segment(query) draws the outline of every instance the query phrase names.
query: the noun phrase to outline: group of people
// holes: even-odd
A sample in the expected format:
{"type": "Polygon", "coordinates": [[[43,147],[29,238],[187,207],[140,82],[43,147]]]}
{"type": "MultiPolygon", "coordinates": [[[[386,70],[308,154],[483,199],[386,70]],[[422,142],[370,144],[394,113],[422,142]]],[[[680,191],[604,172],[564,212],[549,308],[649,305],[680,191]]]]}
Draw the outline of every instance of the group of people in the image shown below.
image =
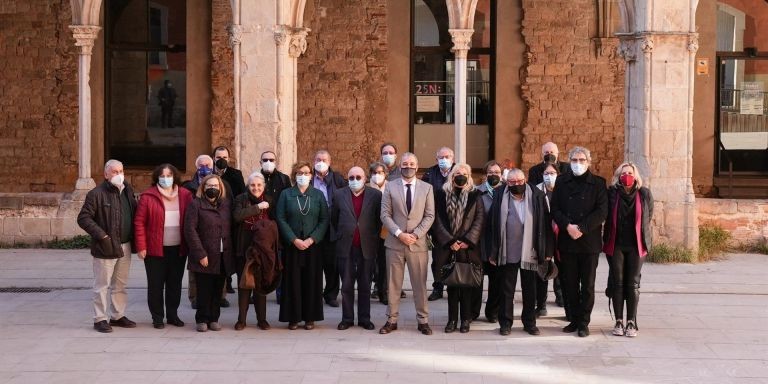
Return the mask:
{"type": "Polygon", "coordinates": [[[482,182],[475,184],[470,164],[455,163],[452,149],[444,147],[436,152],[436,163],[418,179],[419,161],[410,151],[399,155],[393,143],[380,146],[381,159],[365,169],[354,165],[344,176],[331,168],[331,154],[325,150],[316,151],[312,162],[298,161],[287,175],[277,170],[276,155],[271,150],[261,154],[260,169],[244,179],[241,171],[230,166],[227,147],[215,147],[213,156],[201,155],[195,161],[196,171],[192,179],[182,183],[179,172],[172,164],[160,164],[152,174],[152,185],[136,200],[119,161],[110,159],[104,167],[104,181],[88,193],[77,222],[91,237],[94,278],[94,328],[100,332],[112,332],[112,326],[131,328],[137,325],[125,316],[127,279],[133,251],[144,261],[148,284],[147,301],[154,328],[186,325],[178,316],[185,265],[189,272],[189,295],[194,307],[197,331],[221,331],[220,308],[227,305],[228,278],[237,277],[239,315],[234,329],[244,330],[249,306],[254,304],[258,329],[270,329],[266,314],[266,295],[277,289],[280,322],[310,330],[324,318],[324,304],[338,308],[341,293],[342,318],[336,329],[345,330],[355,325],[355,298],[357,294],[357,325],[368,330],[376,329],[370,315],[371,285],[374,297],[387,306],[387,320],[378,333],[387,334],[397,330],[405,270],[407,266],[420,333],[430,335],[428,302],[448,296],[448,320],[444,331],[466,333],[481,313],[483,284],[457,284],[445,276],[457,264],[471,265],[488,277],[488,294],[485,309],[486,321],[500,323],[500,335],[511,334],[518,274],[522,293],[522,330],[538,336],[537,317],[546,316],[548,280],[554,278],[556,302],[564,307],[568,323],[562,331],[587,337],[595,295],[595,277],[600,251],[606,254],[610,267],[606,293],[612,301],[617,318],[613,335],[636,337],[640,271],[650,245],[650,222],[654,202],[635,165],[629,161],[617,167],[610,185],[590,171],[591,155],[587,148],[573,146],[566,162],[560,162],[556,144],[547,142],[542,148],[542,162],[530,168],[527,176],[522,170],[491,161],[484,165],[482,182]],[[427,295],[427,279],[430,269],[434,280],[431,294],[427,295]]]}

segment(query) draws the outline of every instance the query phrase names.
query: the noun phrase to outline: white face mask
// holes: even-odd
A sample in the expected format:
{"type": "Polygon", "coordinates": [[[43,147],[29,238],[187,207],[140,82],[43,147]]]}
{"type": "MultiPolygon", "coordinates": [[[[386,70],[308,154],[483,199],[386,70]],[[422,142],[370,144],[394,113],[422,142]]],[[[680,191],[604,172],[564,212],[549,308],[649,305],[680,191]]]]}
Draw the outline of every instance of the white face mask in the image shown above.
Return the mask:
{"type": "Polygon", "coordinates": [[[163,188],[171,188],[173,185],[173,177],[164,177],[160,176],[158,180],[158,184],[163,188]]]}
{"type": "Polygon", "coordinates": [[[543,181],[547,187],[554,187],[556,180],[557,176],[556,174],[552,175],[548,174],[544,174],[546,175],[543,175],[543,181]]]}
{"type": "Polygon", "coordinates": [[[296,181],[297,185],[301,187],[305,187],[309,185],[310,181],[310,176],[306,175],[300,175],[296,177],[296,181]]]}
{"type": "Polygon", "coordinates": [[[275,169],[276,165],[275,162],[263,162],[262,165],[262,170],[268,173],[272,173],[275,169]]]}
{"type": "Polygon", "coordinates": [[[315,165],[314,167],[317,172],[324,173],[329,169],[329,165],[326,163],[322,161],[315,163],[315,165]]]}
{"type": "Polygon", "coordinates": [[[117,174],[113,176],[112,176],[110,180],[110,183],[116,187],[122,187],[124,183],[124,174],[117,174]]]}
{"type": "Polygon", "coordinates": [[[390,167],[394,164],[396,159],[396,155],[392,154],[384,154],[386,155],[382,155],[382,161],[389,167],[390,167]]]}
{"type": "Polygon", "coordinates": [[[583,163],[573,163],[572,161],[571,166],[572,171],[575,176],[580,176],[584,174],[587,170],[588,168],[587,164],[583,163]]]}
{"type": "Polygon", "coordinates": [[[379,185],[381,185],[383,182],[385,178],[383,174],[375,174],[371,176],[371,180],[374,184],[379,185]]]}
{"type": "Polygon", "coordinates": [[[364,186],[364,182],[361,180],[349,180],[349,185],[350,189],[356,192],[360,191],[364,186]]]}

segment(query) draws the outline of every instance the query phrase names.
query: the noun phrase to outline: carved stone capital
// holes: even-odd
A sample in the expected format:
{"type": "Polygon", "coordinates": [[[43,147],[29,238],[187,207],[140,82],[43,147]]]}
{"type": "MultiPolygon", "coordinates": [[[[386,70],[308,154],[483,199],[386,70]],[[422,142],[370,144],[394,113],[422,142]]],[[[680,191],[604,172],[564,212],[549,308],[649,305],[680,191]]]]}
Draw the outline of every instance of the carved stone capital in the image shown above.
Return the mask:
{"type": "Polygon", "coordinates": [[[227,28],[228,32],[229,43],[230,47],[234,47],[241,44],[243,32],[244,32],[244,28],[240,25],[231,25],[227,28]]]}
{"type": "Polygon", "coordinates": [[[69,28],[71,31],[75,40],[75,46],[80,47],[80,54],[85,55],[91,55],[93,46],[101,27],[90,25],[70,25],[69,28]]]}
{"type": "Polygon", "coordinates": [[[596,52],[598,57],[603,57],[614,58],[618,52],[620,44],[619,39],[610,37],[601,37],[593,39],[595,43],[596,47],[596,52]]]}
{"type": "Polygon", "coordinates": [[[471,46],[471,38],[474,31],[473,29],[449,29],[449,32],[452,38],[453,46],[451,50],[455,54],[457,58],[466,58],[469,50],[471,46]]]}
{"type": "Polygon", "coordinates": [[[643,53],[651,53],[654,47],[654,41],[653,36],[649,35],[643,35],[639,40],[639,46],[643,53]]]}
{"type": "Polygon", "coordinates": [[[288,26],[284,25],[277,25],[275,26],[274,35],[275,43],[279,46],[284,44],[287,40],[289,35],[290,35],[290,29],[288,26]]]}
{"type": "Polygon", "coordinates": [[[307,28],[293,28],[290,35],[290,40],[288,50],[289,56],[293,58],[297,58],[305,52],[307,48],[307,43],[306,39],[309,29],[307,28]]]}
{"type": "Polygon", "coordinates": [[[698,51],[699,47],[699,41],[697,32],[689,35],[689,37],[687,47],[688,51],[694,54],[698,51]]]}
{"type": "Polygon", "coordinates": [[[617,52],[618,56],[622,57],[626,62],[631,62],[636,60],[636,50],[635,45],[636,45],[634,40],[626,39],[621,39],[618,45],[617,52]]]}

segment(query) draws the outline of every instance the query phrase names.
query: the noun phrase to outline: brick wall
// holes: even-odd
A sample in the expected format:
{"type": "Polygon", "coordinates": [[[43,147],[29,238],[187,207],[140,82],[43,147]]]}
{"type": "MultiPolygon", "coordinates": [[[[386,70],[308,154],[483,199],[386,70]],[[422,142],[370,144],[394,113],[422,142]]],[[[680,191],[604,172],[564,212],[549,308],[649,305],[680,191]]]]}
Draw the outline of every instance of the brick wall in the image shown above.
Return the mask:
{"type": "Polygon", "coordinates": [[[593,0],[522,0],[523,12],[522,33],[526,46],[526,65],[523,69],[522,84],[522,96],[528,107],[522,130],[523,169],[541,161],[540,148],[543,143],[552,141],[559,145],[562,160],[566,159],[567,149],[577,145],[585,146],[592,152],[593,164],[591,169],[607,179],[623,159],[624,147],[624,61],[615,56],[615,49],[607,49],[600,55],[595,42],[597,18],[596,5],[593,0]]]}
{"type": "Polygon", "coordinates": [[[317,148],[327,148],[332,156],[333,168],[346,174],[346,170],[354,165],[366,166],[378,156],[378,146],[386,140],[387,102],[386,94],[387,78],[387,47],[386,0],[313,0],[306,8],[304,23],[311,31],[307,38],[307,52],[298,61],[298,133],[297,138],[298,160],[310,160],[317,148]]]}
{"type": "Polygon", "coordinates": [[[700,225],[712,223],[721,227],[731,233],[733,244],[744,243],[748,244],[768,240],[768,200],[752,199],[721,199],[697,198],[696,203],[700,225]]]}
{"type": "Polygon", "coordinates": [[[77,53],[68,26],[71,22],[70,0],[31,0],[27,1],[0,1],[0,165],[0,192],[47,192],[72,190],[77,176],[77,53]]]}
{"type": "Polygon", "coordinates": [[[211,141],[213,146],[226,145],[232,150],[230,156],[234,157],[234,146],[235,125],[233,83],[233,51],[229,44],[227,27],[232,24],[232,12],[229,0],[213,0],[212,4],[211,39],[211,49],[212,53],[211,64],[211,85],[212,89],[211,112],[211,141]]]}

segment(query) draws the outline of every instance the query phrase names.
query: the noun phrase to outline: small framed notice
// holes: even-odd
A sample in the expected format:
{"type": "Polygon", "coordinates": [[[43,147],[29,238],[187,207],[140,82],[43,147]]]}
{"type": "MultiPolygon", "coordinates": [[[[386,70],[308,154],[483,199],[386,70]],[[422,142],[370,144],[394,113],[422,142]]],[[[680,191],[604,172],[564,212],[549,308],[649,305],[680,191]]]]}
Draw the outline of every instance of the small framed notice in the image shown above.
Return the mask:
{"type": "Polygon", "coordinates": [[[439,96],[416,96],[416,112],[440,112],[440,101],[439,96]]]}
{"type": "Polygon", "coordinates": [[[700,58],[696,59],[696,74],[699,75],[708,75],[709,73],[709,62],[708,58],[700,58]]]}

